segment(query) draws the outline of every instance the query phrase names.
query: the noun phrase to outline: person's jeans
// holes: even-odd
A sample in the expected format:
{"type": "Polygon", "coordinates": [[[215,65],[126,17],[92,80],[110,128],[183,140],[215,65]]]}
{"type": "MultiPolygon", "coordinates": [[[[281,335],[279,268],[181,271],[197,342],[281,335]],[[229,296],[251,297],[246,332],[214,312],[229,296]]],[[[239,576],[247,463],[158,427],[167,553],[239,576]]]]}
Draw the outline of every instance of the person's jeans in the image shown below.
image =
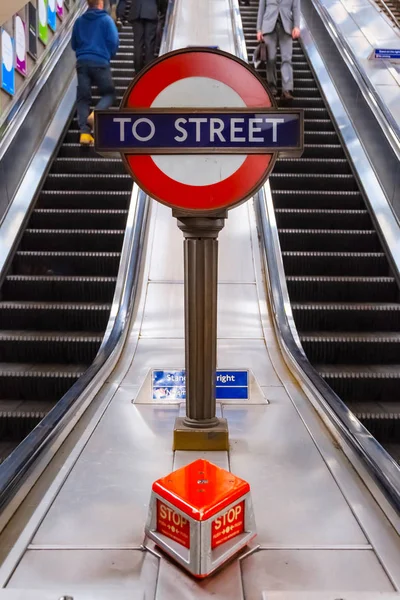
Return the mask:
{"type": "Polygon", "coordinates": [[[97,87],[101,98],[95,109],[107,109],[115,102],[115,90],[110,65],[103,65],[87,62],[81,62],[77,64],[77,75],[78,79],[77,92],[77,108],[79,129],[83,133],[90,133],[91,129],[87,122],[88,117],[90,113],[90,106],[92,99],[92,92],[91,88],[93,85],[97,87]]]}

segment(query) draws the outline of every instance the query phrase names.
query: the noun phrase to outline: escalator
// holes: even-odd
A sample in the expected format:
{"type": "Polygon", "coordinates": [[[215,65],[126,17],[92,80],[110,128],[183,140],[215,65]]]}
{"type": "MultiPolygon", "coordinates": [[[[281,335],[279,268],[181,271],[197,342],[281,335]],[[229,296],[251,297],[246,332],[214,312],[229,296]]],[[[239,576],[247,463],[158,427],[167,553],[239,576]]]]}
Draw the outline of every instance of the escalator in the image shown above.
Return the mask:
{"type": "MultiPolygon", "coordinates": [[[[98,157],[93,149],[80,147],[77,120],[74,116],[38,197],[1,290],[0,313],[0,462],[4,460],[19,443],[36,425],[92,363],[101,344],[111,309],[132,188],[132,180],[126,173],[121,160],[98,157]]],[[[133,76],[133,29],[126,24],[120,33],[120,47],[112,65],[118,105],[133,76]]],[[[94,104],[99,99],[94,93],[94,104]]]]}
{"type": "MultiPolygon", "coordinates": [[[[293,57],[295,96],[293,107],[305,109],[305,148],[302,158],[279,159],[269,179],[272,193],[287,284],[294,318],[304,351],[314,367],[357,417],[400,464],[400,296],[398,287],[340,140],[299,41],[294,43],[293,57]]],[[[250,6],[240,7],[248,54],[250,58],[256,45],[257,0],[250,0],[250,6]]],[[[281,58],[278,53],[278,71],[281,58]]]]}

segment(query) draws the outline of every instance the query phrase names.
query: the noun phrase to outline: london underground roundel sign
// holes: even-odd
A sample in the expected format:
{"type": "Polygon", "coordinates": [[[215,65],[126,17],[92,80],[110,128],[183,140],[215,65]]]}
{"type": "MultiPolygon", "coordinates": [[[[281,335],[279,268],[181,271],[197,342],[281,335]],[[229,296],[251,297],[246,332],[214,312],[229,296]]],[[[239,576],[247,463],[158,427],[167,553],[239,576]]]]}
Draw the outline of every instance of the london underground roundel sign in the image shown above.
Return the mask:
{"type": "Polygon", "coordinates": [[[303,149],[303,115],[301,110],[277,109],[273,98],[261,79],[244,62],[225,52],[203,48],[188,48],[166,54],[151,64],[132,82],[123,99],[119,110],[96,111],[95,120],[96,150],[101,154],[120,151],[128,171],[140,187],[153,198],[174,208],[195,213],[214,213],[236,205],[252,196],[266,180],[278,155],[300,156],[303,149]]]}

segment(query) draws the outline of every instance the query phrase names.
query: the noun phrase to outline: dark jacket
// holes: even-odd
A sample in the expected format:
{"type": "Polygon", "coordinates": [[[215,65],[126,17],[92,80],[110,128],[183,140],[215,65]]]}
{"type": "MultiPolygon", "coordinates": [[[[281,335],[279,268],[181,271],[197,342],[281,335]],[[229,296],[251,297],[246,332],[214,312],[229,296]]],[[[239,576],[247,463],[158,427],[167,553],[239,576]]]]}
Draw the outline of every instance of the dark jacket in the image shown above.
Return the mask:
{"type": "Polygon", "coordinates": [[[77,62],[91,62],[101,64],[109,64],[111,59],[117,53],[119,42],[119,38],[117,29],[113,21],[106,11],[97,9],[88,9],[82,16],[78,18],[74,25],[71,41],[73,50],[76,51],[77,62]]]}
{"type": "Polygon", "coordinates": [[[129,21],[132,21],[140,19],[151,20],[158,20],[158,13],[164,14],[166,11],[168,0],[133,0],[129,13],[128,18],[129,21]]]}

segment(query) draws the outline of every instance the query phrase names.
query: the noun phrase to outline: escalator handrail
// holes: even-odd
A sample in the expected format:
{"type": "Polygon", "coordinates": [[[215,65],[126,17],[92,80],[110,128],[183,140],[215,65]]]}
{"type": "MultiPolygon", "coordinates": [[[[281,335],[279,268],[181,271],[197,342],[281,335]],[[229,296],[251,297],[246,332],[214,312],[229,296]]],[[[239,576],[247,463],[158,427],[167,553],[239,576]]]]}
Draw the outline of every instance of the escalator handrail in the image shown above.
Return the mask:
{"type": "MultiPolygon", "coordinates": [[[[360,456],[395,510],[400,514],[400,467],[361,423],[311,365],[303,350],[292,313],[285,275],[270,186],[268,181],[257,195],[255,204],[262,240],[261,244],[268,288],[272,306],[272,314],[278,338],[286,354],[290,357],[292,364],[296,367],[310,391],[318,400],[329,419],[360,456]]],[[[239,57],[247,62],[248,57],[246,47],[240,41],[245,38],[237,0],[230,0],[233,27],[239,41],[236,48],[239,57]]],[[[388,205],[387,210],[393,215],[388,205]]]]}
{"type": "MultiPolygon", "coordinates": [[[[95,360],[88,369],[0,466],[0,513],[11,502],[26,476],[43,452],[53,444],[51,449],[53,454],[58,448],[57,441],[72,428],[73,418],[82,407],[86,408],[93,398],[87,401],[87,396],[100,388],[105,378],[114,367],[122,351],[128,332],[128,328],[136,302],[136,295],[143,251],[147,232],[147,223],[150,201],[146,194],[134,183],[124,238],[116,287],[109,320],[103,341],[95,360]]],[[[174,0],[169,0],[160,51],[165,52],[168,45],[168,33],[172,20],[174,0]]],[[[40,476],[36,469],[35,480],[40,476]]],[[[46,466],[41,465],[41,473],[46,466]]],[[[49,160],[55,158],[53,153],[49,160]]]]}
{"type": "Polygon", "coordinates": [[[400,468],[394,460],[353,414],[339,397],[312,366],[305,354],[301,344],[292,314],[290,300],[287,288],[277,226],[269,182],[259,192],[256,204],[262,239],[262,246],[267,275],[267,281],[275,326],[278,333],[278,337],[286,353],[300,372],[303,381],[319,402],[324,411],[340,433],[363,460],[394,509],[400,514],[400,468]]]}
{"type": "Polygon", "coordinates": [[[350,71],[365,99],[369,107],[379,124],[394,153],[400,162],[400,126],[387,106],[371,82],[365,70],[348,42],[337,26],[333,18],[327,9],[320,0],[312,0],[313,4],[325,27],[336,46],[347,67],[350,71]]]}

